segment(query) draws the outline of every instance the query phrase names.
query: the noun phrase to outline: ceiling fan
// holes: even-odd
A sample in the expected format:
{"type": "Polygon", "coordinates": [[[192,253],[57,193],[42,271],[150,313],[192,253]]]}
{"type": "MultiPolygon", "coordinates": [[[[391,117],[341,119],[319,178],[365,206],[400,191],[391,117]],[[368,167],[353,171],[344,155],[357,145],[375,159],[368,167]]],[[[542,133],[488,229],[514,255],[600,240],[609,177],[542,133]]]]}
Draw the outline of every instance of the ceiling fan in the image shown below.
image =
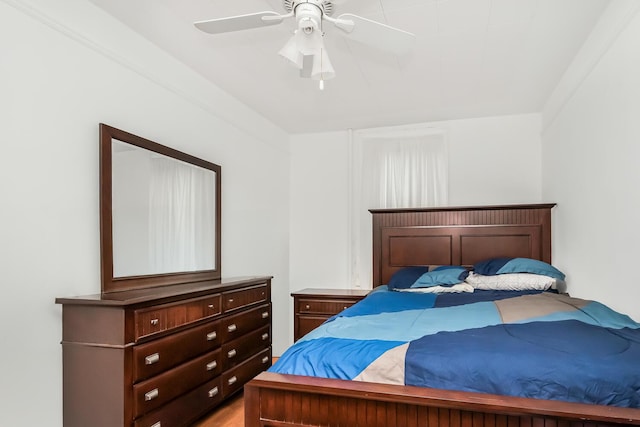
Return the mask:
{"type": "Polygon", "coordinates": [[[323,27],[325,21],[335,25],[342,34],[353,40],[387,51],[398,54],[405,54],[411,49],[415,36],[411,33],[349,13],[345,13],[332,18],[334,4],[340,4],[345,0],[283,0],[283,7],[286,13],[282,14],[272,11],[266,11],[242,15],[195,22],[194,24],[198,29],[211,34],[216,34],[250,29],[280,24],[285,20],[294,18],[297,24],[293,35],[278,53],[288,59],[300,72],[300,76],[319,80],[320,90],[324,89],[324,81],[334,77],[335,73],[325,49],[323,38],[325,34],[323,27]]]}

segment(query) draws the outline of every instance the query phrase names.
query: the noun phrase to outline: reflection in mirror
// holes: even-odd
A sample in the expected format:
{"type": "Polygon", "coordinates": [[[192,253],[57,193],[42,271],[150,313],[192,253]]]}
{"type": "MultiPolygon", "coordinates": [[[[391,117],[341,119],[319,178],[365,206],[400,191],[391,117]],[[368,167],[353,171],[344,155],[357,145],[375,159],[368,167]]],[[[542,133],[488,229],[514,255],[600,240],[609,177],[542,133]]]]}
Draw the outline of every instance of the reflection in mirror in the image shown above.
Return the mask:
{"type": "Polygon", "coordinates": [[[215,164],[101,123],[100,128],[100,173],[101,273],[103,294],[162,286],[216,280],[221,279],[221,167],[215,164]]]}
{"type": "Polygon", "coordinates": [[[120,141],[112,140],[112,221],[113,249],[113,277],[121,277],[215,269],[215,184],[216,176],[215,172],[120,141]]]}

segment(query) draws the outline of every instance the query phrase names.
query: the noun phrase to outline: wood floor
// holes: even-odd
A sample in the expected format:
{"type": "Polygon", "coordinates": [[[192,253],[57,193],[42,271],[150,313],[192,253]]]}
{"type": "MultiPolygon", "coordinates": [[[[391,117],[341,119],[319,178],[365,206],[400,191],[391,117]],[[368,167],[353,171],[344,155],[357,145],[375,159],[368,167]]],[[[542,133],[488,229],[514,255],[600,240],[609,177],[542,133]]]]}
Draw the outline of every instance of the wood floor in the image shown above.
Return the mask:
{"type": "Polygon", "coordinates": [[[215,410],[213,414],[201,420],[194,425],[194,427],[244,427],[244,402],[242,392],[225,402],[215,410]]]}

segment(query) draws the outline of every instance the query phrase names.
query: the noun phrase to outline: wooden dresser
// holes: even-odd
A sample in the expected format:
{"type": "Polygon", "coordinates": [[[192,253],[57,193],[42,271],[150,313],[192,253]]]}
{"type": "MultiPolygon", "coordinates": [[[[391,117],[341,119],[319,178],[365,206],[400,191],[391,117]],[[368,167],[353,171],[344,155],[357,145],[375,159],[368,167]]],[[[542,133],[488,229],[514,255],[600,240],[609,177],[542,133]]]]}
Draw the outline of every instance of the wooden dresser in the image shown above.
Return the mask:
{"type": "Polygon", "coordinates": [[[306,334],[320,325],[332,316],[349,307],[356,303],[365,297],[372,290],[352,289],[329,289],[309,288],[290,294],[294,299],[294,341],[296,341],[306,334]]]}
{"type": "Polygon", "coordinates": [[[63,307],[63,410],[65,427],[114,427],[118,426],[155,427],[188,426],[243,387],[246,382],[271,365],[271,277],[249,277],[176,285],[99,295],[56,299],[63,307]]]}

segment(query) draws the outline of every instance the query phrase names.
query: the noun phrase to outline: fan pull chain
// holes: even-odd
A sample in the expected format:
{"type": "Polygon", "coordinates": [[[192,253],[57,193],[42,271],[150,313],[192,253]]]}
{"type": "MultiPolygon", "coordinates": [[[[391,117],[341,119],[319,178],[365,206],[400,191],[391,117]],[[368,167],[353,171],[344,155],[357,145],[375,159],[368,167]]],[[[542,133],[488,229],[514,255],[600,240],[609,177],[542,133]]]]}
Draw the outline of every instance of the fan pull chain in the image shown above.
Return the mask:
{"type": "Polygon", "coordinates": [[[323,73],[324,75],[323,69],[322,56],[323,58],[322,52],[323,54],[323,48],[321,48],[320,51],[320,71],[321,69],[319,84],[319,90],[323,91],[324,89],[324,82],[323,73]]]}

